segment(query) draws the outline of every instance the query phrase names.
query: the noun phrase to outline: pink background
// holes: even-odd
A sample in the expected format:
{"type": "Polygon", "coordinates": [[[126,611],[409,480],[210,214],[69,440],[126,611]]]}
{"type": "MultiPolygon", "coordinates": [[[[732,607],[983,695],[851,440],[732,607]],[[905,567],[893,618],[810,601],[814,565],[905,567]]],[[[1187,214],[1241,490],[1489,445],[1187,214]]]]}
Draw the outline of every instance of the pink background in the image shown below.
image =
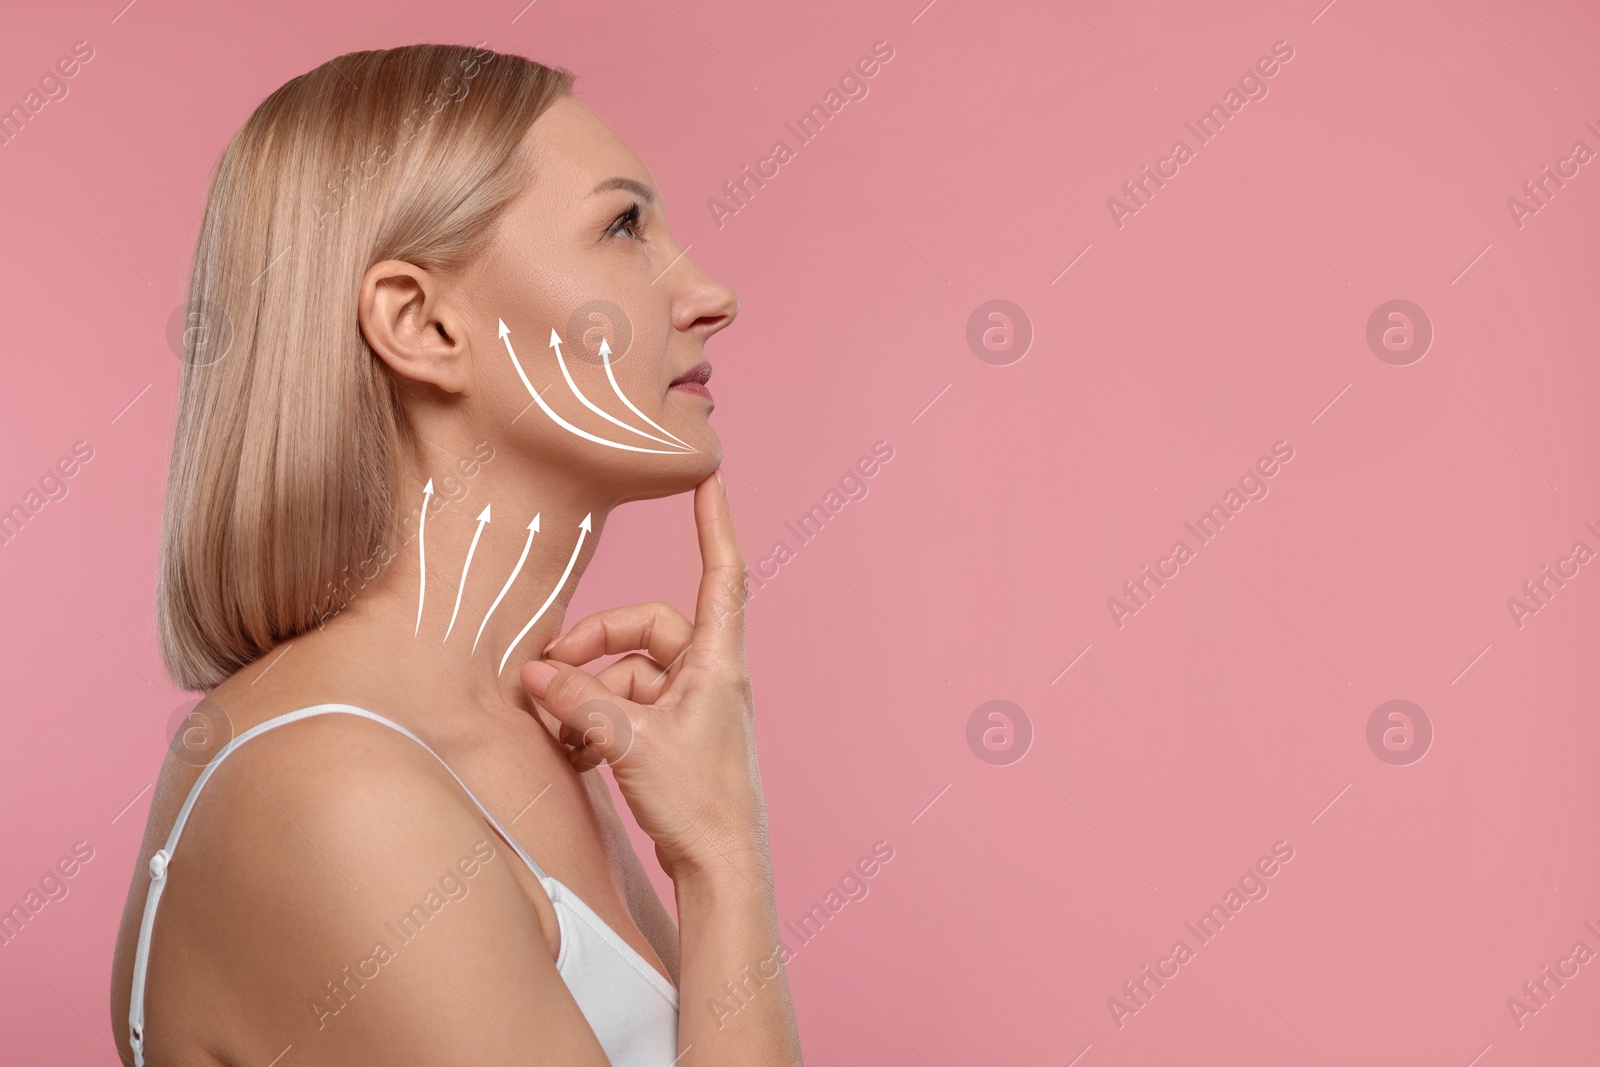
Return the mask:
{"type": "MultiPolygon", "coordinates": [[[[790,964],[805,1050],[813,1064],[1580,1064],[1600,1049],[1600,962],[1591,962],[1519,1030],[1506,1001],[1600,926],[1596,696],[1600,563],[1590,563],[1519,630],[1505,602],[1599,524],[1594,294],[1600,163],[1591,163],[1519,228],[1505,202],[1580,139],[1600,151],[1600,13],[1582,3],[1109,3],[727,3],[352,3],[108,2],[14,6],[6,15],[0,101],[9,106],[80,39],[96,54],[0,155],[7,338],[0,406],[0,507],[10,508],[80,439],[95,455],[0,553],[8,711],[0,764],[0,904],[8,908],[78,839],[96,856],[0,955],[0,1024],[8,1063],[109,1064],[107,989],[112,942],[173,708],[152,633],[153,567],[178,368],[164,332],[182,298],[209,165],[262,96],[328,56],[418,41],[478,42],[562,64],[651,166],[689,255],[740,293],[742,320],[711,346],[737,520],[752,562],[782,538],[797,553],[753,599],[750,638],[783,921],[797,921],[880,839],[895,856],[790,964]],[[1280,439],[1295,449],[1269,487],[1119,630],[1106,604],[1280,439]],[[1105,203],[1133,178],[1281,39],[1294,60],[1120,230],[1105,203]],[[1421,361],[1394,367],[1367,347],[1367,318],[1392,298],[1420,304],[1436,334],[1421,361]],[[996,297],[1021,305],[1036,335],[1021,361],[991,366],[967,347],[968,316],[996,297]],[[881,39],[895,55],[813,143],[798,147],[785,128],[881,39]],[[1367,746],[1367,719],[1389,699],[1415,701],[1435,730],[1425,759],[1396,767],[1367,746]],[[994,698],[1020,705],[1034,735],[1022,760],[991,766],[967,746],[973,709],[994,698]],[[1184,930],[1279,840],[1295,854],[1210,945],[1184,930]],[[785,530],[881,439],[895,456],[809,545],[785,530]],[[705,202],[782,137],[797,157],[719,229],[705,202]],[[1183,937],[1197,955],[1119,1029],[1106,1002],[1183,937]]],[[[685,497],[628,507],[615,517],[573,610],[661,597],[690,606],[697,564],[685,497]]]]}

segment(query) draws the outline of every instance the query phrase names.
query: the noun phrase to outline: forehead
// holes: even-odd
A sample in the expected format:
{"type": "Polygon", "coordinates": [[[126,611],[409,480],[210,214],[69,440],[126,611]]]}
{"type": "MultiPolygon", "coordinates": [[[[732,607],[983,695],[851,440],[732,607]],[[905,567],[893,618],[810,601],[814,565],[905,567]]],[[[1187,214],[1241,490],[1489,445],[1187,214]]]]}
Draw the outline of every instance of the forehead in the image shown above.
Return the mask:
{"type": "Polygon", "coordinates": [[[590,108],[568,95],[551,105],[530,127],[524,141],[536,174],[536,182],[562,194],[562,199],[580,199],[588,196],[598,182],[610,177],[623,176],[651,184],[649,172],[637,155],[616,131],[590,108]]]}

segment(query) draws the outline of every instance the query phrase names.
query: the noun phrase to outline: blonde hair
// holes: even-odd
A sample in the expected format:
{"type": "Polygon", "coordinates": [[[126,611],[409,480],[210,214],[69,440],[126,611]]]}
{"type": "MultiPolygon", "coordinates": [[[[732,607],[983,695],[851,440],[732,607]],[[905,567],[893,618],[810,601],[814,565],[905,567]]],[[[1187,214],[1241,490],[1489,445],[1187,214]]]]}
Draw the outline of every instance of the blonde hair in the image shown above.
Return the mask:
{"type": "Polygon", "coordinates": [[[214,172],[197,244],[186,311],[180,393],[162,528],[156,606],[160,648],[168,673],[183,690],[206,690],[325,616],[335,580],[386,542],[396,526],[396,457],[414,444],[394,380],[366,343],[357,321],[360,279],[372,264],[393,258],[430,270],[455,270],[484,249],[501,214],[527,181],[526,158],[517,150],[532,121],[571,89],[573,74],[517,56],[461,45],[413,45],[345,54],[287,82],[265,99],[225,147],[214,172]]]}

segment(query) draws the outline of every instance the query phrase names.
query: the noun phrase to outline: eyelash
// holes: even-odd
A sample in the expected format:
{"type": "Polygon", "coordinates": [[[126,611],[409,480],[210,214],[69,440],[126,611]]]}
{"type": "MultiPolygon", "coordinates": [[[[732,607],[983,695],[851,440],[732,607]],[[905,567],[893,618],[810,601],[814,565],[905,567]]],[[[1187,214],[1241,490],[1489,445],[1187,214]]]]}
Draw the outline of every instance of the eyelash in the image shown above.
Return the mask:
{"type": "Polygon", "coordinates": [[[642,240],[639,231],[641,223],[641,214],[638,202],[633,202],[628,209],[616,218],[606,232],[608,236],[616,236],[625,228],[631,229],[633,233],[632,240],[642,240]]]}

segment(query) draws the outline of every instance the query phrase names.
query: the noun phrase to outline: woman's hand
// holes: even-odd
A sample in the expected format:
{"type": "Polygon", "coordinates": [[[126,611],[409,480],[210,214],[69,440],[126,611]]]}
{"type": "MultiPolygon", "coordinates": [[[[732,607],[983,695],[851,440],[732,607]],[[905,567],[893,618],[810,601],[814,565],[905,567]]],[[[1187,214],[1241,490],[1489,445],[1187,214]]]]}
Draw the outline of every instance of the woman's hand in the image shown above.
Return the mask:
{"type": "Polygon", "coordinates": [[[734,871],[744,878],[769,876],[765,807],[755,751],[753,697],[744,651],[745,568],[732,527],[725,487],[718,472],[696,487],[694,505],[703,569],[693,625],[667,604],[652,604],[614,609],[586,617],[522,668],[522,680],[539,705],[563,724],[562,739],[573,745],[570,758],[580,770],[608,761],[619,788],[641,828],[655,841],[662,868],[676,882],[734,871]],[[600,656],[637,650],[649,653],[629,655],[594,675],[578,668],[600,656]]]}

